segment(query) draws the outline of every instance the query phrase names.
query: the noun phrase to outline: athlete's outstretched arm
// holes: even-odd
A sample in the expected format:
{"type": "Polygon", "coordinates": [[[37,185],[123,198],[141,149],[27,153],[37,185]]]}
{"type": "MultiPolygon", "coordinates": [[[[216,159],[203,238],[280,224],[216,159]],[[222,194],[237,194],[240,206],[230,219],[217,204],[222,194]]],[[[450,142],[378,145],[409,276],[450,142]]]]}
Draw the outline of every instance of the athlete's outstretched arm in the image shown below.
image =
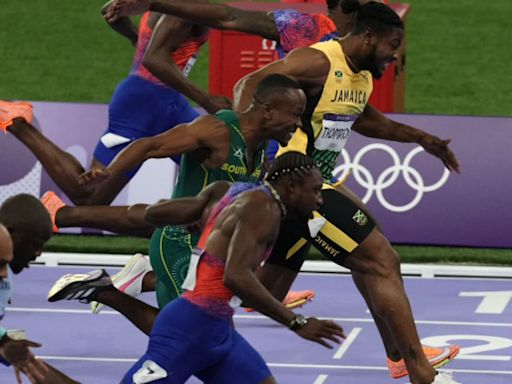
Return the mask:
{"type": "Polygon", "coordinates": [[[218,181],[209,185],[196,196],[167,200],[151,205],[146,208],[144,217],[146,221],[156,226],[173,225],[178,225],[191,224],[200,221],[205,210],[216,202],[222,197],[229,187],[230,183],[223,181],[218,181]]]}
{"type": "Polygon", "coordinates": [[[133,142],[117,155],[106,168],[95,168],[79,176],[79,183],[83,185],[88,184],[97,183],[123,173],[141,164],[145,161],[151,158],[163,158],[195,151],[201,148],[207,149],[215,148],[217,142],[226,140],[227,129],[225,123],[209,115],[199,117],[191,123],[179,125],[161,134],[154,136],[140,139],[133,142]]]}
{"type": "MultiPolygon", "coordinates": [[[[112,29],[129,40],[133,46],[136,46],[138,38],[138,31],[135,25],[129,17],[124,16],[119,18],[115,20],[107,20],[107,22],[112,29]]],[[[101,10],[101,14],[105,17],[106,14],[109,8],[112,4],[114,0],[110,0],[103,6],[101,10]]]]}
{"type": "MultiPolygon", "coordinates": [[[[278,234],[281,218],[277,206],[266,197],[262,198],[262,192],[248,192],[252,195],[251,199],[245,196],[238,198],[246,200],[237,202],[236,222],[231,234],[224,276],[224,284],[246,304],[286,326],[290,327],[297,315],[272,296],[256,277],[255,272],[261,264],[263,254],[275,240],[278,234]]],[[[329,320],[319,320],[315,318],[308,318],[306,324],[295,330],[298,335],[308,340],[316,342],[328,348],[333,348],[326,340],[340,343],[340,338],[346,337],[340,326],[329,320]]],[[[226,218],[222,226],[230,227],[232,218],[226,218]]]]}
{"type": "Polygon", "coordinates": [[[318,50],[311,48],[299,48],[290,52],[286,58],[268,64],[244,77],[235,84],[233,92],[234,94],[233,109],[239,111],[243,111],[247,109],[252,101],[253,95],[257,85],[265,76],[272,74],[281,74],[295,79],[301,86],[306,93],[316,87],[322,88],[328,73],[330,64],[325,54],[318,50]]]}
{"type": "Polygon", "coordinates": [[[163,0],[159,1],[141,0],[115,0],[109,10],[106,16],[108,20],[116,20],[120,17],[124,17],[140,13],[146,10],[150,10],[180,17],[190,20],[196,23],[208,26],[217,29],[233,30],[258,35],[271,40],[279,40],[279,35],[273,14],[269,12],[246,10],[228,6],[223,4],[212,4],[188,1],[172,1],[163,0]]]}
{"type": "Polygon", "coordinates": [[[460,172],[460,164],[456,157],[448,146],[452,139],[447,139],[443,140],[424,131],[389,119],[383,114],[375,108],[368,104],[353,126],[353,130],[365,136],[394,141],[403,142],[414,142],[421,146],[429,153],[439,158],[450,171],[460,172]]]}
{"type": "Polygon", "coordinates": [[[178,66],[171,58],[171,54],[179,48],[191,34],[193,28],[193,24],[183,19],[174,16],[162,15],[159,19],[153,31],[151,39],[143,59],[143,65],[154,75],[167,85],[188,97],[196,102],[210,113],[214,113],[220,109],[232,107],[230,101],[224,97],[213,97],[190,81],[178,66]]]}

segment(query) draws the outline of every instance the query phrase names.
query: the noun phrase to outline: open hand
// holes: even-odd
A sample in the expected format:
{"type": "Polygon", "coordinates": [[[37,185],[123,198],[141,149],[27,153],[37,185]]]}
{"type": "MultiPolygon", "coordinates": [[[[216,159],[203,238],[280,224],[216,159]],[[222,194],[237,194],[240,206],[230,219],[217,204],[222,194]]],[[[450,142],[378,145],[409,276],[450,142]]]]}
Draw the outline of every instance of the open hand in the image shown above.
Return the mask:
{"type": "Polygon", "coordinates": [[[425,150],[427,152],[435,156],[440,159],[448,170],[453,171],[460,173],[460,164],[453,152],[449,149],[448,145],[451,141],[451,139],[447,139],[443,140],[438,138],[434,136],[427,136],[422,140],[420,144],[425,150]]]}
{"type": "Polygon", "coordinates": [[[141,14],[149,10],[150,6],[150,0],[115,0],[110,6],[106,12],[104,17],[108,23],[114,23],[118,18],[129,16],[141,14]]]}
{"type": "Polygon", "coordinates": [[[316,342],[331,350],[334,347],[326,341],[329,340],[340,345],[342,339],[346,338],[342,327],[330,320],[320,320],[310,316],[306,325],[296,331],[298,335],[305,339],[316,342]]]}

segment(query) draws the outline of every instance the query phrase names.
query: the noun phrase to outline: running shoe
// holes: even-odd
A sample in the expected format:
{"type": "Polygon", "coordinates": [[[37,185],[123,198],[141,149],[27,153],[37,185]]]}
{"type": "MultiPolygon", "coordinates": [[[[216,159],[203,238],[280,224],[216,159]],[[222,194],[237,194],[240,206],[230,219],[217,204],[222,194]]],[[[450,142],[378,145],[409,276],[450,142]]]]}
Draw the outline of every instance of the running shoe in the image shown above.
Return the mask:
{"type": "Polygon", "coordinates": [[[438,372],[438,373],[435,377],[435,379],[432,384],[463,384],[454,380],[451,373],[444,372],[442,373],[438,372]]]}
{"type": "MultiPolygon", "coordinates": [[[[117,273],[112,276],[111,280],[114,287],[128,295],[135,297],[139,295],[142,291],[142,282],[144,277],[152,268],[150,263],[144,255],[138,253],[131,257],[127,264],[117,273]]],[[[97,314],[103,309],[103,304],[93,301],[91,304],[91,309],[93,314],[97,314]]]]}
{"type": "Polygon", "coordinates": [[[314,291],[310,290],[306,290],[302,291],[289,291],[282,303],[288,308],[291,309],[301,307],[308,302],[312,301],[315,296],[314,291]]]}
{"type": "MultiPolygon", "coordinates": [[[[315,296],[314,291],[310,290],[305,290],[303,291],[289,291],[285,298],[284,297],[283,303],[287,308],[292,309],[301,307],[308,302],[312,300],[315,296]]],[[[255,310],[252,308],[243,308],[247,312],[252,312],[255,310]]]]}
{"type": "Polygon", "coordinates": [[[53,233],[57,233],[59,229],[56,224],[56,214],[59,209],[65,206],[65,204],[54,191],[47,191],[40,199],[50,215],[53,226],[53,233]]]}
{"type": "MultiPolygon", "coordinates": [[[[425,346],[423,346],[423,350],[425,354],[431,365],[435,368],[439,368],[445,365],[455,358],[455,356],[459,353],[460,347],[455,345],[449,345],[451,346],[440,348],[425,346]]],[[[408,372],[403,358],[395,362],[387,358],[387,364],[390,374],[391,378],[399,378],[408,375],[408,372]]]]}
{"type": "Polygon", "coordinates": [[[109,274],[103,269],[95,270],[85,274],[68,274],[63,276],[58,280],[57,280],[48,293],[48,301],[53,302],[66,299],[67,300],[77,300],[83,303],[89,303],[97,298],[97,295],[102,291],[113,286],[109,274]]]}
{"type": "Polygon", "coordinates": [[[14,119],[19,117],[24,119],[31,124],[33,116],[33,108],[31,104],[27,102],[15,101],[6,101],[0,100],[0,129],[7,133],[7,128],[12,124],[14,119]]]}

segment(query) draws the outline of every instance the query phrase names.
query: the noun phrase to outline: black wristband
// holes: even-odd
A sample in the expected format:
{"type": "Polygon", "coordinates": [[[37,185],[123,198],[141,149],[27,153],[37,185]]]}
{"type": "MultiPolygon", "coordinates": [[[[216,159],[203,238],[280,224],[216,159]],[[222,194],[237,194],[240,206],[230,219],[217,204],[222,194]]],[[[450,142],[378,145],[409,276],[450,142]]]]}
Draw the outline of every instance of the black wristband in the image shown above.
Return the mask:
{"type": "Polygon", "coordinates": [[[300,314],[296,314],[288,326],[290,330],[295,331],[296,331],[302,328],[308,323],[308,319],[304,317],[304,316],[300,314]]]}

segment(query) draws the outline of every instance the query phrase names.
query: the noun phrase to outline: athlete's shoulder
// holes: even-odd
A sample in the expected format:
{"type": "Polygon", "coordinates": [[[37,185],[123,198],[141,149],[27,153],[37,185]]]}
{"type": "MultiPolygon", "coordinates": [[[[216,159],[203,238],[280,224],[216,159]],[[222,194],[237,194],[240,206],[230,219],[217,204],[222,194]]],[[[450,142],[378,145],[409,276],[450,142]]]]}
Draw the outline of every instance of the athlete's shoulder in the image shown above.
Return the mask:
{"type": "Polygon", "coordinates": [[[239,121],[239,114],[234,111],[230,109],[222,109],[218,111],[213,115],[214,117],[228,124],[237,124],[239,121]]]}

